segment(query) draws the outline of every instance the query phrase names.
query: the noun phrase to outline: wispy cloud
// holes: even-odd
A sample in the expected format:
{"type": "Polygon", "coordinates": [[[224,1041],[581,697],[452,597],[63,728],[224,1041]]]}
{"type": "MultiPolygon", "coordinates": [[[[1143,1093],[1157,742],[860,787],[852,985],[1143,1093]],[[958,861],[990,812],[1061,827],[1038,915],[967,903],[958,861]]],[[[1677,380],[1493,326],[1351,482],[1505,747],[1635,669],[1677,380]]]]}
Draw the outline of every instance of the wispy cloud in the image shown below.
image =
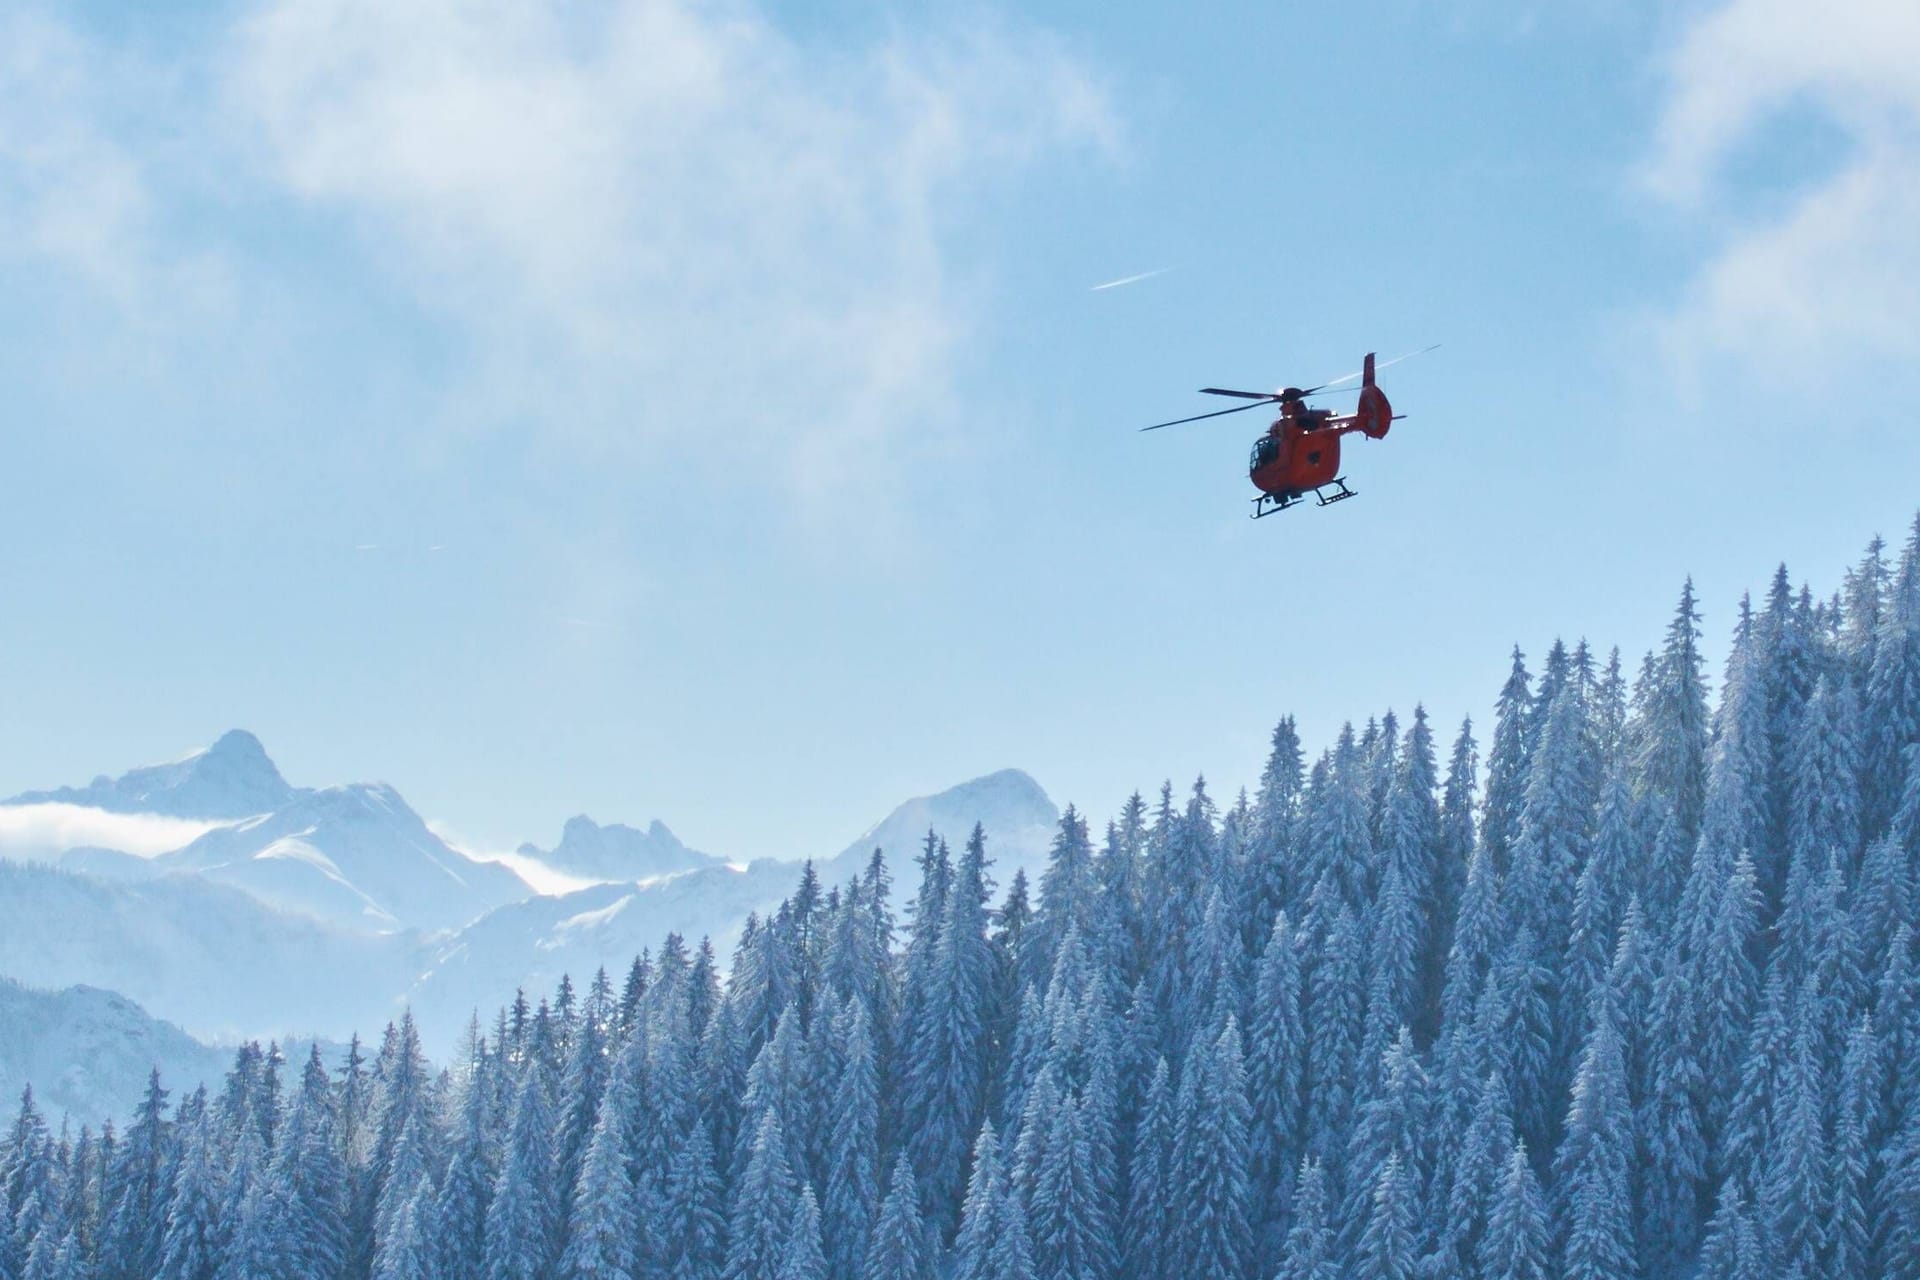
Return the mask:
{"type": "Polygon", "coordinates": [[[1920,355],[1920,235],[1920,74],[1920,7],[1907,0],[1859,0],[1834,7],[1784,0],[1724,0],[1698,17],[1682,34],[1667,69],[1669,86],[1646,174],[1652,189],[1710,229],[1714,245],[1664,326],[1677,357],[1723,357],[1737,362],[1745,373],[1767,379],[1828,377],[1860,360],[1920,355]],[[1751,214],[1745,188],[1731,176],[1748,149],[1797,113],[1810,113],[1844,140],[1824,171],[1803,177],[1784,206],[1763,202],[1764,214],[1751,214]]]}
{"type": "Polygon", "coordinates": [[[0,216],[0,259],[31,260],[51,264],[108,301],[135,326],[172,325],[225,304],[225,263],[203,247],[171,241],[161,227],[169,197],[159,170],[168,168],[164,126],[186,124],[187,112],[169,70],[102,46],[78,33],[54,12],[26,3],[0,14],[0,216]]]}
{"type": "Polygon", "coordinates": [[[1144,281],[1168,273],[1173,268],[1161,268],[1124,277],[1093,286],[1089,291],[1096,292],[1114,289],[1144,281]]]}
{"type": "Polygon", "coordinates": [[[1109,97],[1089,67],[1047,32],[1019,21],[902,22],[863,47],[828,48],[796,37],[755,4],[691,0],[524,1],[247,0],[179,45],[110,45],[67,9],[30,0],[0,28],[0,259],[23,256],[77,275],[128,311],[221,328],[212,350],[276,342],[234,319],[289,309],[288,292],[319,287],[281,259],[299,251],[258,234],[261,215],[293,220],[381,294],[410,300],[451,358],[437,369],[385,372],[422,381],[434,409],[409,427],[437,448],[475,431],[529,432],[555,451],[638,467],[664,460],[781,477],[774,499],[843,498],[845,480],[877,492],[954,400],[957,360],[986,290],[955,268],[955,247],[985,195],[1044,159],[1112,152],[1119,132],[1109,97]]]}
{"type": "Polygon", "coordinates": [[[543,896],[559,896],[589,887],[602,881],[575,876],[561,871],[538,859],[528,857],[516,851],[483,849],[468,841],[446,822],[439,820],[427,820],[426,825],[431,832],[457,851],[476,861],[498,863],[515,872],[534,892],[543,896]]]}
{"type": "Polygon", "coordinates": [[[947,400],[953,356],[970,323],[967,287],[950,279],[945,237],[965,216],[969,191],[1052,150],[1111,146],[1116,129],[1105,97],[1087,70],[1042,33],[1014,27],[907,33],[845,56],[798,44],[752,6],[628,0],[587,7],[446,0],[400,6],[361,0],[274,0],[243,24],[225,89],[238,115],[259,122],[262,162],[300,198],[351,216],[387,267],[467,335],[480,356],[454,407],[460,418],[542,422],[590,450],[681,450],[787,475],[787,489],[821,490],[913,437],[902,429],[947,400]],[[719,409],[729,426],[716,436],[698,430],[719,409]]]}
{"type": "Polygon", "coordinates": [[[53,858],[65,850],[82,847],[106,847],[142,857],[150,857],[182,847],[222,824],[147,814],[124,814],[64,803],[40,803],[28,805],[0,806],[0,857],[35,860],[53,858]]]}

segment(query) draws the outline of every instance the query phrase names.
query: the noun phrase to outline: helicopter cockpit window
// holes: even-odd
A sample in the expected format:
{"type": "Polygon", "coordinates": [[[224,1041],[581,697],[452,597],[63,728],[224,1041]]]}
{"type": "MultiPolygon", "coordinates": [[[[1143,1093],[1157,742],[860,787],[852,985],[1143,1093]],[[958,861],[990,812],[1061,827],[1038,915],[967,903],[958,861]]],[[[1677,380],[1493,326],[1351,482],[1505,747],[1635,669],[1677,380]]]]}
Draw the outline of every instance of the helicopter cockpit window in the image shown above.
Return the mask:
{"type": "Polygon", "coordinates": [[[1256,440],[1250,456],[1250,470],[1256,470],[1270,463],[1277,453],[1277,441],[1269,434],[1256,440]]]}

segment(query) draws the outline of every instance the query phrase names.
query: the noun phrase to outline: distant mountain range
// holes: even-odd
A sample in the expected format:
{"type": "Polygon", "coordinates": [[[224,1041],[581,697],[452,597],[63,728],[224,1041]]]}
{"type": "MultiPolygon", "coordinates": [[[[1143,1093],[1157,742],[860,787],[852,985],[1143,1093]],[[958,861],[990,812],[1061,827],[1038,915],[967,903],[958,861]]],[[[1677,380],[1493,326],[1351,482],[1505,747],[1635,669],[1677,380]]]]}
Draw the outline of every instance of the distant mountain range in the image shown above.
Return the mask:
{"type": "MultiPolygon", "coordinates": [[[[52,992],[79,984],[123,994],[157,1017],[208,1040],[371,1031],[411,1006],[432,1051],[449,1052],[476,1009],[485,1019],[505,991],[550,989],[563,972],[582,982],[601,965],[617,974],[671,931],[728,953],[749,913],[771,911],[797,884],[803,859],[761,859],[744,866],[688,847],[660,821],[643,828],[574,817],[551,850],[524,843],[516,855],[586,887],[543,896],[509,866],[466,854],[435,835],[393,787],[379,782],[309,789],[288,784],[255,736],[236,729],[194,756],[73,787],[27,792],[0,803],[0,815],[30,816],[39,809],[191,820],[194,839],[152,857],[91,844],[40,851],[41,866],[0,860],[0,975],[52,992]]],[[[832,885],[856,876],[876,846],[888,853],[901,903],[915,890],[913,855],[930,829],[957,846],[978,822],[985,830],[1001,886],[1020,868],[1037,875],[1059,815],[1054,803],[1028,774],[1005,770],[902,804],[839,852],[814,861],[821,879],[832,885]]],[[[0,1020],[0,1063],[21,1033],[0,1020]]]]}
{"type": "MultiPolygon", "coordinates": [[[[203,1043],[172,1023],[155,1018],[134,1001],[117,992],[81,985],[57,991],[41,991],[0,977],[0,1097],[16,1104],[24,1087],[32,1086],[41,1112],[98,1128],[108,1117],[123,1123],[155,1067],[176,1103],[201,1083],[216,1090],[234,1061],[234,1049],[203,1043]]],[[[287,1065],[282,1068],[282,1080],[293,1080],[315,1040],[288,1036],[279,1041],[287,1065]]],[[[342,1045],[319,1041],[330,1066],[337,1064],[342,1045]]]]}
{"type": "Polygon", "coordinates": [[[193,871],[242,889],[270,905],[354,928],[440,930],[457,928],[493,908],[528,897],[533,890],[517,874],[497,863],[477,861],[455,850],[433,834],[393,788],[384,784],[353,784],[297,794],[283,809],[227,827],[217,828],[183,848],[151,860],[156,873],[193,871]]]}
{"type": "Polygon", "coordinates": [[[25,792],[4,802],[8,805],[63,803],[121,813],[138,813],[198,819],[238,819],[274,812],[304,793],[286,783],[257,737],[241,729],[224,733],[212,746],[174,762],[135,768],[115,779],[102,775],[84,787],[62,787],[51,791],[25,792]]]}
{"type": "Polygon", "coordinates": [[[655,819],[644,832],[618,823],[601,826],[583,814],[565,822],[560,843],[553,850],[542,850],[530,843],[522,844],[516,852],[572,876],[607,881],[635,882],[723,864],[721,859],[688,848],[662,823],[655,819]]]}
{"type": "Polygon", "coordinates": [[[115,992],[80,985],[61,991],[39,991],[0,977],[0,1095],[14,1104],[29,1084],[43,1113],[98,1127],[110,1115],[123,1123],[155,1066],[176,1098],[199,1083],[216,1084],[231,1062],[232,1053],[200,1043],[177,1026],[153,1018],[136,1003],[115,992]]]}

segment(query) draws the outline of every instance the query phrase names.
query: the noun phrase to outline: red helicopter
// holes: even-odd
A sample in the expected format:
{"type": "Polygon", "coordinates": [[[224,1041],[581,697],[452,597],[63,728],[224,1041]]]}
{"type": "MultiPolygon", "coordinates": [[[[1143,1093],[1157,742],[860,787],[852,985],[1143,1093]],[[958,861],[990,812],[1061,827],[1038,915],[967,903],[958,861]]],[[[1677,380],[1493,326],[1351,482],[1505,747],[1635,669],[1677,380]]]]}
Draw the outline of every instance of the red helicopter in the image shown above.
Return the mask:
{"type": "MultiPolygon", "coordinates": [[[[1310,490],[1321,507],[1355,496],[1340,474],[1340,436],[1356,430],[1377,441],[1387,435],[1391,422],[1406,415],[1394,415],[1390,402],[1375,381],[1375,355],[1369,352],[1360,371],[1311,388],[1288,387],[1274,393],[1258,393],[1209,387],[1201,393],[1245,399],[1252,403],[1141,428],[1149,431],[1252,409],[1264,404],[1279,404],[1280,415],[1254,444],[1249,463],[1249,477],[1261,495],[1254,500],[1253,518],[1260,518],[1302,502],[1310,490]],[[1337,415],[1333,410],[1307,407],[1305,400],[1323,394],[1340,394],[1329,390],[1360,377],[1359,404],[1351,415],[1337,415]]],[[[1381,369],[1434,348],[1427,347],[1380,364],[1381,369]]]]}

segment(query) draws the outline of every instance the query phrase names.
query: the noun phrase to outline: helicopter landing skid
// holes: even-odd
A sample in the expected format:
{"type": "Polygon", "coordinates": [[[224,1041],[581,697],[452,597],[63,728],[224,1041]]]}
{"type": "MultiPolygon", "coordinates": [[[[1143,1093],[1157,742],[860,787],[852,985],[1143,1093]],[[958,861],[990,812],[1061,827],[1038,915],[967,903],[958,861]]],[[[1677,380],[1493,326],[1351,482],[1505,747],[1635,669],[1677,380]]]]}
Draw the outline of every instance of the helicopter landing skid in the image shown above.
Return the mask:
{"type": "MultiPolygon", "coordinates": [[[[1250,518],[1257,519],[1282,511],[1305,501],[1306,491],[1294,491],[1280,495],[1263,493],[1253,501],[1254,510],[1250,518]]],[[[1343,478],[1337,478],[1326,485],[1318,487],[1312,491],[1318,505],[1323,507],[1358,495],[1347,486],[1343,478]],[[1328,489],[1336,490],[1329,495],[1328,489]]]]}
{"type": "Polygon", "coordinates": [[[1323,507],[1356,496],[1355,492],[1349,489],[1343,477],[1338,477],[1327,486],[1315,489],[1315,495],[1319,505],[1323,507]],[[1330,487],[1337,488],[1337,491],[1330,496],[1323,490],[1330,487]]]}

